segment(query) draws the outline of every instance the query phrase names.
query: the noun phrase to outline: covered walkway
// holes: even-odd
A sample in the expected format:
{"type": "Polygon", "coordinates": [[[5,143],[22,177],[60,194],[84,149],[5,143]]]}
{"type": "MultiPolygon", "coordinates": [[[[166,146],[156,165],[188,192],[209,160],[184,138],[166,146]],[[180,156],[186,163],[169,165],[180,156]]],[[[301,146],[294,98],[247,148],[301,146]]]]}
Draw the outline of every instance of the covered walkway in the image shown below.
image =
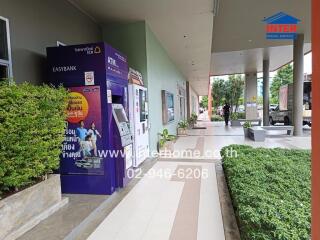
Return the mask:
{"type": "MultiPolygon", "coordinates": [[[[188,130],[188,136],[178,138],[174,145],[174,152],[183,154],[177,158],[173,156],[146,162],[136,173],[136,178],[128,188],[123,191],[105,199],[96,205],[96,209],[89,209],[90,215],[75,225],[71,223],[72,219],[67,217],[70,211],[63,209],[24,235],[19,239],[36,239],[40,237],[47,239],[53,239],[58,234],[59,238],[72,239],[88,239],[92,240],[107,239],[121,240],[126,239],[170,239],[174,240],[181,239],[187,240],[197,239],[201,240],[212,239],[222,240],[227,239],[236,240],[238,236],[228,192],[223,184],[224,178],[221,169],[220,151],[222,147],[232,144],[246,144],[254,146],[271,148],[276,147],[287,148],[310,149],[311,145],[310,131],[306,131],[303,137],[287,137],[283,135],[269,135],[265,142],[259,143],[244,138],[242,127],[226,127],[220,122],[208,122],[203,114],[197,125],[200,129],[188,130]],[[183,155],[187,150],[198,156],[183,155]],[[60,221],[52,225],[54,219],[60,221]],[[64,226],[70,226],[68,231],[64,226]]],[[[93,205],[89,203],[82,202],[78,215],[88,207],[93,205]]]]}
{"type": "Polygon", "coordinates": [[[198,150],[202,155],[200,157],[184,156],[159,159],[155,164],[132,190],[90,236],[89,240],[104,239],[106,235],[114,239],[185,239],[228,239],[225,235],[231,236],[228,231],[232,231],[222,213],[226,212],[224,200],[219,194],[222,190],[218,183],[216,165],[220,164],[220,151],[222,147],[232,144],[247,144],[256,147],[263,147],[272,148],[276,147],[287,148],[310,149],[311,145],[310,133],[306,132],[303,137],[290,137],[275,135],[269,135],[265,142],[259,143],[244,138],[242,127],[225,127],[223,123],[203,121],[197,123],[197,127],[205,127],[206,129],[189,130],[189,136],[178,138],[174,145],[175,154],[190,150],[197,154],[198,150]],[[207,172],[208,176],[203,174],[201,178],[194,177],[196,170],[202,170],[203,173],[207,172]],[[191,178],[187,177],[189,171],[193,173],[191,178]],[[179,179],[179,171],[182,177],[179,179]]]}
{"type": "Polygon", "coordinates": [[[200,128],[203,127],[206,129],[193,129],[188,131],[188,137],[180,137],[176,142],[174,146],[174,151],[182,151],[185,149],[198,149],[201,153],[200,159],[221,159],[220,150],[225,146],[232,144],[243,144],[250,145],[254,147],[258,147],[275,148],[275,147],[295,149],[311,149],[311,133],[310,129],[305,129],[303,136],[295,137],[285,136],[284,132],[278,131],[268,132],[265,142],[255,142],[244,137],[243,128],[239,127],[224,126],[224,122],[215,122],[201,121],[196,125],[200,128]]]}

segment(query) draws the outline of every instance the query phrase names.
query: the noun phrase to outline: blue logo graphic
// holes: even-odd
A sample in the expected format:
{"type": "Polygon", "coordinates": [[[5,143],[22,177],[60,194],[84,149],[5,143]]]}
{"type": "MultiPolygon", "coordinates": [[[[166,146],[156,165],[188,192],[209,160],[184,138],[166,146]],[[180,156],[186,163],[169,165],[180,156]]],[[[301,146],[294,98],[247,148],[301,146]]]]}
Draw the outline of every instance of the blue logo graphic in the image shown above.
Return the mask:
{"type": "Polygon", "coordinates": [[[266,23],[266,38],[272,40],[291,40],[296,39],[297,35],[297,26],[299,22],[301,22],[302,21],[285,13],[281,12],[278,13],[270,17],[264,19],[263,22],[266,23]]]}

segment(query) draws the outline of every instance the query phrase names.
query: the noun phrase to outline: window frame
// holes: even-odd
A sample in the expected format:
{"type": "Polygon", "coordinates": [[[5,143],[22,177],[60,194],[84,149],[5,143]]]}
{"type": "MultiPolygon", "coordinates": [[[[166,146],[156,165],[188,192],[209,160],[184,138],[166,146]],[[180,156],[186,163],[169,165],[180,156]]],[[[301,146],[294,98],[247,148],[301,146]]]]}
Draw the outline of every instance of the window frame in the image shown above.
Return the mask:
{"type": "Polygon", "coordinates": [[[9,19],[5,18],[1,16],[0,15],[0,20],[5,22],[6,26],[7,47],[8,55],[8,60],[2,59],[0,59],[0,65],[9,67],[8,68],[8,78],[11,79],[13,78],[12,63],[11,46],[10,32],[10,28],[9,19]]]}
{"type": "Polygon", "coordinates": [[[68,45],[60,41],[56,41],[57,48],[58,47],[63,47],[68,45]]]}

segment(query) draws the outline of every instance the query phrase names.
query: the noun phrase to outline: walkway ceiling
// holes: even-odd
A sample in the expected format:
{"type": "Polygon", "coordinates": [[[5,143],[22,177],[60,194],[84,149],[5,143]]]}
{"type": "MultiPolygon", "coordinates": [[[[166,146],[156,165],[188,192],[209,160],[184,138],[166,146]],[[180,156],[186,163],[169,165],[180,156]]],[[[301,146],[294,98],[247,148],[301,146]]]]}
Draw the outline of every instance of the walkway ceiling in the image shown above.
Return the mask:
{"type": "Polygon", "coordinates": [[[292,41],[282,40],[266,40],[265,25],[262,21],[265,17],[271,16],[281,11],[293,16],[301,20],[298,26],[298,32],[305,34],[305,53],[311,50],[311,1],[309,0],[248,0],[220,0],[219,5],[219,10],[214,20],[212,47],[211,68],[210,75],[220,75],[242,73],[253,71],[262,71],[262,59],[270,57],[270,69],[274,70],[293,60],[293,54],[292,41]]]}
{"type": "Polygon", "coordinates": [[[132,22],[145,20],[158,39],[166,50],[168,54],[184,76],[189,80],[191,85],[199,95],[206,95],[208,89],[210,65],[212,36],[214,0],[119,0],[69,0],[71,2],[91,17],[97,22],[102,25],[112,22],[132,22]]]}
{"type": "MultiPolygon", "coordinates": [[[[293,57],[293,46],[291,45],[289,46],[283,46],[264,48],[259,48],[239,51],[225,52],[218,52],[212,54],[212,63],[211,70],[213,74],[211,75],[219,76],[217,75],[237,74],[255,72],[263,72],[263,59],[268,57],[270,60],[270,70],[271,72],[276,70],[280,67],[292,61],[293,57]]],[[[306,53],[311,51],[311,44],[307,42],[304,46],[304,52],[306,53]]]]}

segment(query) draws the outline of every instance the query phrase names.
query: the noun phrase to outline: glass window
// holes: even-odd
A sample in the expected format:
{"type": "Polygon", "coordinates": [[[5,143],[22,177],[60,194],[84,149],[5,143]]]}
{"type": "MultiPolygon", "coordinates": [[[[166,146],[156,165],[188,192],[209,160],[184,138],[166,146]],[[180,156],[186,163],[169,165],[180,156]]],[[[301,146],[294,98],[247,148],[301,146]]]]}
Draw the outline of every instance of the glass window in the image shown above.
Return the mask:
{"type": "Polygon", "coordinates": [[[9,24],[8,20],[0,16],[0,80],[7,79],[12,77],[12,69],[11,52],[10,45],[9,28],[9,24]]]}
{"type": "Polygon", "coordinates": [[[162,101],[162,118],[163,124],[167,124],[172,121],[174,120],[174,113],[175,115],[174,108],[174,95],[171,93],[165,90],[163,90],[161,91],[162,101]]]}
{"type": "Polygon", "coordinates": [[[8,47],[7,30],[7,22],[4,20],[0,18],[0,59],[9,61],[8,51],[8,47]]]}
{"type": "Polygon", "coordinates": [[[174,120],[174,95],[168,92],[167,91],[167,96],[166,94],[167,100],[167,104],[168,118],[168,122],[170,122],[174,120]]]}
{"type": "Polygon", "coordinates": [[[1,65],[0,63],[0,80],[5,79],[9,77],[8,71],[8,67],[5,65],[1,65]]]}
{"type": "Polygon", "coordinates": [[[140,111],[140,122],[142,122],[146,120],[146,91],[139,89],[139,101],[140,107],[139,105],[140,111]]]}

